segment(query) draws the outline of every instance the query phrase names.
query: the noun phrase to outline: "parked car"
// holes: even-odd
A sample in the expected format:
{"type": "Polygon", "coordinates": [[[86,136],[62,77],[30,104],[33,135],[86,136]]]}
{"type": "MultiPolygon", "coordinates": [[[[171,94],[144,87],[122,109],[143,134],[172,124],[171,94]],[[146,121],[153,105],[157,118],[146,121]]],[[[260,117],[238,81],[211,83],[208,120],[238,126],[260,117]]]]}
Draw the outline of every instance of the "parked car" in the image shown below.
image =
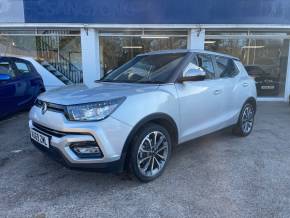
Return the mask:
{"type": "Polygon", "coordinates": [[[26,109],[30,109],[38,95],[45,90],[41,76],[37,72],[32,64],[28,61],[20,58],[12,57],[0,57],[0,115],[0,119],[8,115],[10,115],[18,111],[26,109]]]}
{"type": "Polygon", "coordinates": [[[232,125],[234,133],[240,136],[246,136],[250,134],[253,128],[256,109],[256,90],[254,80],[249,76],[240,61],[233,57],[211,52],[192,50],[174,50],[148,53],[140,55],[115,70],[96,83],[94,87],[88,87],[84,85],[68,86],[64,88],[53,90],[40,95],[31,110],[29,124],[32,141],[37,148],[61,160],[70,167],[121,171],[129,168],[139,180],[146,182],[157,178],[164,170],[170,158],[173,145],[179,144],[232,125]]]}
{"type": "Polygon", "coordinates": [[[277,96],[279,93],[280,89],[280,85],[278,79],[272,76],[261,68],[260,66],[256,65],[250,65],[245,67],[249,75],[253,77],[255,79],[256,83],[257,92],[258,96],[277,96]]]}

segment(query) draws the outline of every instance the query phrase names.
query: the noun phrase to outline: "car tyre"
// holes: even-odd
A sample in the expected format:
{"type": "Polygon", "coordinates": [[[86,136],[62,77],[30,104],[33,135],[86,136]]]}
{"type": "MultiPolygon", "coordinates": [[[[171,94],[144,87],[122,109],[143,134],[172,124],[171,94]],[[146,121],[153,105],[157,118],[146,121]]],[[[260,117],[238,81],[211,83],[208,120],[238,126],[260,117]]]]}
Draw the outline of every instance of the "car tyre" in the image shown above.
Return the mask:
{"type": "Polygon", "coordinates": [[[140,181],[145,182],[149,182],[155,179],[160,176],[163,172],[171,156],[172,144],[170,136],[167,130],[163,127],[154,123],[150,123],[143,127],[136,135],[132,141],[129,161],[129,165],[132,172],[140,181]]]}
{"type": "Polygon", "coordinates": [[[249,135],[252,132],[254,124],[255,113],[255,109],[253,105],[249,102],[248,102],[244,104],[242,109],[240,113],[238,122],[233,128],[233,133],[238,136],[245,137],[249,135]]]}

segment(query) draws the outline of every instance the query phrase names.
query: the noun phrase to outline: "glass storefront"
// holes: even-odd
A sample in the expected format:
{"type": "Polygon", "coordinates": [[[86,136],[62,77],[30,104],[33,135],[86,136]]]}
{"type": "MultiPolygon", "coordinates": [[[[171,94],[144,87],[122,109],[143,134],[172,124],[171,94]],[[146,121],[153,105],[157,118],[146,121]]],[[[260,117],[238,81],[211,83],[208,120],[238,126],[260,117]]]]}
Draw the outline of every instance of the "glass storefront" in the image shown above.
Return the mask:
{"type": "MultiPolygon", "coordinates": [[[[286,87],[287,64],[288,60],[289,36],[286,32],[273,31],[264,32],[266,31],[230,30],[224,31],[211,29],[206,31],[205,48],[207,50],[224,53],[240,58],[250,75],[255,79],[257,87],[257,92],[259,97],[285,97],[286,87]]],[[[80,29],[30,29],[18,30],[0,29],[0,56],[11,56],[30,57],[45,65],[46,69],[52,69],[51,73],[58,77],[60,76],[55,74],[55,70],[61,73],[65,79],[64,84],[79,83],[83,81],[80,29]]],[[[132,30],[124,29],[98,29],[99,37],[100,69],[103,75],[123,64],[137,55],[141,53],[153,51],[173,49],[187,49],[188,29],[164,29],[160,30],[152,29],[136,29],[132,30]]]]}
{"type": "Polygon", "coordinates": [[[82,81],[82,69],[81,52],[80,31],[58,30],[40,30],[36,31],[0,31],[0,56],[8,56],[27,57],[35,59],[40,63],[44,63],[48,64],[57,71],[65,76],[65,78],[74,83],[78,83],[82,81]]]}
{"type": "Polygon", "coordinates": [[[153,32],[148,32],[138,35],[130,34],[126,33],[110,34],[101,34],[100,39],[100,49],[101,69],[105,75],[109,71],[123,64],[137,55],[141,53],[152,51],[174,49],[185,49],[187,46],[187,32],[175,33],[177,32],[163,32],[162,34],[158,33],[158,35],[153,32]]]}
{"type": "Polygon", "coordinates": [[[205,44],[205,49],[212,51],[224,53],[240,58],[249,73],[256,81],[257,91],[259,97],[284,97],[287,68],[289,41],[285,33],[257,33],[249,32],[248,34],[235,32],[231,33],[211,32],[207,34],[205,44]]]}

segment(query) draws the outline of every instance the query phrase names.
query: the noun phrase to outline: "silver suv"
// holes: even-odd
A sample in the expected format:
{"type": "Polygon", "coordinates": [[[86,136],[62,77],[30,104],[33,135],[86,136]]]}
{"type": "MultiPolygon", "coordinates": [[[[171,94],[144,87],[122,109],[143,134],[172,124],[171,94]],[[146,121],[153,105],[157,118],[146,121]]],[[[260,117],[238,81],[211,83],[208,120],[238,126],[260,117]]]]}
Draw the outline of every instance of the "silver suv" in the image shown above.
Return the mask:
{"type": "Polygon", "coordinates": [[[129,168],[138,179],[145,182],[150,181],[161,175],[168,163],[173,145],[182,143],[229,126],[233,126],[233,132],[240,136],[246,136],[250,134],[253,127],[256,108],[256,89],[254,80],[249,76],[241,63],[237,58],[212,52],[193,50],[176,50],[170,51],[153,52],[139,55],[95,83],[94,87],[88,87],[84,85],[75,85],[50,91],[40,95],[30,113],[29,124],[32,142],[41,150],[47,152],[71,167],[76,168],[92,168],[102,170],[121,171],[129,168]]]}

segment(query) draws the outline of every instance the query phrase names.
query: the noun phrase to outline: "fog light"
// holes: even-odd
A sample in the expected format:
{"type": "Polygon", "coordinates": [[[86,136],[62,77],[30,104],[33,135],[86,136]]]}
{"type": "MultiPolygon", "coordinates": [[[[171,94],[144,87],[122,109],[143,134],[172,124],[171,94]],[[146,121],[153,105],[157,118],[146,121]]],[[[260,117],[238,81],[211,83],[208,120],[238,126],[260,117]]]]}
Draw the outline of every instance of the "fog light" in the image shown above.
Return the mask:
{"type": "Polygon", "coordinates": [[[103,157],[103,155],[100,148],[99,147],[95,142],[80,142],[78,143],[74,143],[70,145],[70,147],[72,150],[78,157],[83,158],[99,158],[103,157]]]}
{"type": "Polygon", "coordinates": [[[77,146],[73,149],[78,153],[87,154],[96,153],[100,153],[100,151],[99,147],[95,146],[97,147],[79,147],[77,146]]]}

